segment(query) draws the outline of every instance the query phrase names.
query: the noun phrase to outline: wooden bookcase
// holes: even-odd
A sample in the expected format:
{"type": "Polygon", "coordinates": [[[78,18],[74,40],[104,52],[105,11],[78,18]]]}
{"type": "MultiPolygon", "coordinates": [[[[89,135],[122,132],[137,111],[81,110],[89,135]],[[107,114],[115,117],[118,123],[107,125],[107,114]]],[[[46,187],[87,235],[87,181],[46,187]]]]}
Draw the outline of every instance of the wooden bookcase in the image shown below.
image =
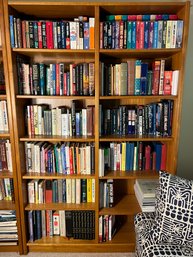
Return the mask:
{"type": "Polygon", "coordinates": [[[20,210],[19,205],[18,186],[16,166],[15,150],[14,139],[14,133],[12,115],[12,109],[10,93],[10,88],[8,71],[7,54],[6,46],[5,41],[5,34],[4,20],[3,1],[0,1],[0,24],[1,42],[2,44],[0,48],[0,54],[1,62],[3,62],[3,66],[5,82],[5,94],[0,94],[0,100],[3,100],[7,102],[7,109],[8,117],[9,131],[1,132],[0,135],[0,139],[10,140],[11,146],[11,150],[12,160],[10,160],[12,163],[12,171],[8,170],[4,170],[0,172],[0,179],[8,178],[13,180],[14,197],[14,201],[6,200],[0,200],[0,210],[12,210],[16,211],[17,227],[19,240],[17,245],[11,245],[7,246],[2,244],[0,247],[0,252],[19,252],[21,255],[23,251],[23,245],[21,240],[22,236],[21,229],[20,210]]]}
{"type": "Polygon", "coordinates": [[[135,237],[133,221],[133,216],[141,210],[135,197],[133,186],[136,178],[154,178],[158,176],[157,172],[153,171],[119,172],[110,172],[104,177],[99,177],[98,173],[99,169],[99,147],[103,142],[148,141],[160,141],[167,144],[167,158],[166,169],[174,175],[176,171],[179,137],[181,106],[184,80],[185,58],[188,35],[189,19],[189,2],[180,2],[176,3],[162,2],[147,3],[143,2],[120,3],[116,2],[110,3],[68,2],[57,1],[59,2],[27,1],[4,1],[4,7],[7,54],[7,61],[10,86],[10,91],[11,98],[8,97],[8,107],[12,108],[13,116],[14,135],[10,133],[10,137],[15,143],[16,160],[18,177],[18,184],[17,189],[20,207],[20,218],[22,230],[22,238],[20,233],[20,238],[23,244],[23,252],[34,251],[45,251],[58,252],[62,251],[71,252],[125,252],[134,251],[135,247],[135,237]],[[32,179],[50,179],[67,178],[65,175],[44,175],[32,173],[27,175],[25,165],[25,155],[24,144],[26,141],[71,142],[94,142],[95,146],[95,175],[68,175],[68,178],[87,178],[90,177],[95,178],[95,204],[82,204],[78,205],[72,204],[28,204],[27,197],[27,182],[32,179]],[[147,13],[160,14],[177,14],[179,18],[184,21],[183,42],[182,48],[168,49],[123,49],[119,50],[107,49],[100,49],[99,44],[99,34],[100,21],[103,21],[105,16],[111,14],[149,14],[147,13]],[[162,58],[170,60],[172,70],[180,70],[179,84],[178,96],[100,96],[100,61],[111,60],[115,62],[122,62],[129,58],[152,59],[162,58]],[[72,62],[76,63],[85,62],[95,62],[95,96],[42,96],[18,95],[16,75],[16,57],[19,53],[30,58],[31,62],[72,62]],[[35,49],[11,48],[9,28],[9,15],[15,15],[20,18],[55,19],[59,18],[70,19],[82,15],[95,17],[95,48],[90,50],[43,49],[35,49]],[[172,99],[174,103],[172,131],[172,136],[163,138],[151,137],[118,137],[112,136],[104,137],[100,137],[99,132],[99,105],[104,103],[107,107],[122,105],[147,104],[153,102],[157,102],[163,99],[172,99]],[[25,106],[30,104],[47,103],[57,106],[64,104],[70,105],[71,101],[79,99],[84,106],[91,105],[95,105],[95,133],[94,137],[73,138],[40,136],[30,137],[25,134],[25,115],[24,110],[25,106]],[[32,242],[28,242],[28,231],[27,210],[46,210],[48,209],[59,210],[95,210],[95,240],[82,240],[68,239],[60,237],[43,238],[32,242]],[[99,216],[104,214],[125,216],[126,223],[124,223],[110,242],[98,243],[99,221],[99,216]],[[99,209],[99,183],[101,179],[110,179],[115,179],[117,185],[114,193],[123,196],[113,208],[107,208],[99,209]]]}

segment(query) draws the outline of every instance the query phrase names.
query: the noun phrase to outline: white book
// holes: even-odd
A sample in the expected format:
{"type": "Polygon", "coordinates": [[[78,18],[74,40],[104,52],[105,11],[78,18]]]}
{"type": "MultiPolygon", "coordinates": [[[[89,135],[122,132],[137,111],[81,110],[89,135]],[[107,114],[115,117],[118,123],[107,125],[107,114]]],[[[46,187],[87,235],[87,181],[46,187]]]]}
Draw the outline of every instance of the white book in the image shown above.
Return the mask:
{"type": "Polygon", "coordinates": [[[57,129],[57,123],[58,125],[57,116],[57,112],[55,108],[54,107],[51,111],[52,119],[52,135],[54,136],[58,135],[57,132],[58,132],[57,129]]]}
{"type": "Polygon", "coordinates": [[[65,211],[63,210],[59,210],[59,218],[60,232],[60,236],[66,237],[66,226],[65,211]]]}
{"type": "Polygon", "coordinates": [[[87,135],[87,109],[82,109],[82,135],[85,136],[87,135]]]}
{"type": "Polygon", "coordinates": [[[143,198],[146,197],[155,197],[155,190],[157,187],[159,183],[159,180],[157,179],[136,179],[136,190],[137,188],[140,194],[143,198]]]}
{"type": "Polygon", "coordinates": [[[66,203],[72,203],[72,179],[66,179],[66,203]]]}
{"type": "Polygon", "coordinates": [[[86,174],[90,175],[91,173],[91,146],[87,145],[86,148],[86,174]]]}
{"type": "Polygon", "coordinates": [[[76,179],[73,178],[71,182],[72,186],[71,192],[72,190],[71,195],[71,203],[76,203],[76,179]]]}
{"type": "Polygon", "coordinates": [[[35,203],[35,192],[34,181],[32,180],[30,181],[29,181],[27,185],[28,185],[28,202],[31,203],[35,203]]]}
{"type": "Polygon", "coordinates": [[[2,105],[3,115],[4,131],[8,131],[9,129],[8,121],[7,108],[7,102],[6,101],[2,101],[2,105]]]}
{"type": "Polygon", "coordinates": [[[1,120],[0,125],[0,131],[4,131],[4,123],[2,122],[3,120],[3,109],[2,102],[4,101],[0,101],[0,122],[1,120]]]}
{"type": "Polygon", "coordinates": [[[62,135],[62,122],[61,121],[62,117],[61,108],[58,108],[57,106],[56,111],[56,120],[57,124],[56,129],[56,133],[58,136],[62,135]]]}
{"type": "Polygon", "coordinates": [[[166,35],[166,48],[171,48],[171,35],[172,25],[172,21],[171,20],[167,20],[167,24],[166,35]]]}
{"type": "Polygon", "coordinates": [[[70,23],[70,49],[76,49],[76,41],[77,35],[76,26],[76,22],[72,21],[68,22],[70,23]]]}
{"type": "Polygon", "coordinates": [[[66,163],[66,172],[69,176],[70,172],[70,165],[69,150],[69,145],[66,145],[65,149],[66,163]]]}
{"type": "Polygon", "coordinates": [[[99,177],[105,176],[104,175],[104,149],[99,149],[99,177]]]}
{"type": "Polygon", "coordinates": [[[163,59],[161,59],[160,64],[160,72],[159,87],[159,95],[163,95],[164,91],[164,78],[165,64],[165,60],[163,59]]]}
{"type": "Polygon", "coordinates": [[[11,146],[10,141],[8,140],[6,140],[6,154],[7,160],[8,170],[11,172],[13,172],[12,163],[11,146]]]}
{"type": "Polygon", "coordinates": [[[178,93],[178,89],[179,75],[179,70],[175,70],[174,72],[173,70],[172,79],[172,88],[171,95],[177,95],[178,93]]]}
{"type": "Polygon", "coordinates": [[[60,223],[59,212],[57,211],[56,210],[53,214],[53,234],[56,235],[60,235],[60,223]]]}
{"type": "Polygon", "coordinates": [[[177,47],[176,46],[176,42],[177,32],[177,20],[175,21],[176,20],[172,21],[171,26],[171,43],[170,47],[173,48],[177,47]]]}
{"type": "Polygon", "coordinates": [[[76,179],[76,204],[80,204],[81,200],[81,180],[80,179],[76,179]]]}

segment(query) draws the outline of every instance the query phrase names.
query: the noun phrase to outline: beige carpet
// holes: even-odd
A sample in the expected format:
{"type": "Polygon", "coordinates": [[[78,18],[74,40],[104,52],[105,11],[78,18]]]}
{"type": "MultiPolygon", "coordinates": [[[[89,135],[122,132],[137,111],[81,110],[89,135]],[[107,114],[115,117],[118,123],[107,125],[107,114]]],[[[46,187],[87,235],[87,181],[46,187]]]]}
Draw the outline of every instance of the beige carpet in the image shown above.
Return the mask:
{"type": "MultiPolygon", "coordinates": [[[[28,253],[27,257],[135,257],[135,254],[133,253],[42,253],[36,252],[38,253],[28,253]]],[[[0,256],[3,257],[18,257],[19,255],[20,254],[14,253],[8,253],[0,252],[0,256]]]]}

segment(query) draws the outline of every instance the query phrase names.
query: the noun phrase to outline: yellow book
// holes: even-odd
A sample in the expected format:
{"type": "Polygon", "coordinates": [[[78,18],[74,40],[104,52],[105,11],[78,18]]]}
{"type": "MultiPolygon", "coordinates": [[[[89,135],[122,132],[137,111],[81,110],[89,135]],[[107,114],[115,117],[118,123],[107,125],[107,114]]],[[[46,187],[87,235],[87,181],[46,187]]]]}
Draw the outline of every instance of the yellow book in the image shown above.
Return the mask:
{"type": "Polygon", "coordinates": [[[121,166],[121,170],[124,171],[126,170],[126,142],[122,143],[122,157],[121,166]]]}
{"type": "Polygon", "coordinates": [[[92,179],[87,179],[87,202],[92,202],[92,179]]]}

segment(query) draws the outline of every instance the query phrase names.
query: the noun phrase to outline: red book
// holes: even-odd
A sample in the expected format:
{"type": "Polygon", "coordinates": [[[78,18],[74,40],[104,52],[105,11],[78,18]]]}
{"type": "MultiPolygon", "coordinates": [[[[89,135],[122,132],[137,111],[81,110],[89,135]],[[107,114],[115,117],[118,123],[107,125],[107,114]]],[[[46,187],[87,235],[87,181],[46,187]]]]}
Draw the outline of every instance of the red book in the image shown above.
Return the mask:
{"type": "Polygon", "coordinates": [[[172,78],[173,72],[171,71],[164,71],[164,95],[171,95],[172,83],[172,78]]]}
{"type": "Polygon", "coordinates": [[[74,174],[73,165],[73,147],[70,147],[69,150],[69,158],[70,170],[70,174],[74,174]]]}
{"type": "Polygon", "coordinates": [[[153,152],[152,161],[152,169],[155,170],[156,170],[156,152],[153,152]]]}
{"type": "Polygon", "coordinates": [[[26,21],[22,21],[22,40],[23,48],[26,48],[26,21]]]}
{"type": "Polygon", "coordinates": [[[166,144],[162,144],[161,151],[161,164],[160,169],[162,170],[166,170],[166,164],[167,152],[167,148],[166,144]]]}
{"type": "Polygon", "coordinates": [[[53,45],[53,22],[51,21],[46,21],[46,38],[47,42],[45,43],[47,43],[47,47],[48,49],[52,49],[54,48],[53,45]]]}
{"type": "Polygon", "coordinates": [[[159,60],[157,60],[153,62],[152,65],[153,76],[152,91],[152,95],[158,95],[159,91],[159,87],[160,75],[160,66],[161,64],[159,60]]]}
{"type": "Polygon", "coordinates": [[[140,32],[141,22],[139,21],[137,21],[136,26],[136,49],[140,49],[140,32]]]}
{"type": "Polygon", "coordinates": [[[41,50],[42,46],[42,25],[41,21],[38,21],[38,48],[40,48],[41,50]]]}
{"type": "Polygon", "coordinates": [[[139,42],[139,48],[142,49],[144,48],[144,21],[141,21],[140,23],[140,27],[139,42]]]}
{"type": "Polygon", "coordinates": [[[63,76],[63,93],[66,97],[67,93],[67,73],[65,72],[63,76]]]}
{"type": "Polygon", "coordinates": [[[136,21],[142,21],[142,15],[137,15],[136,19],[138,20],[136,21]]]}
{"type": "Polygon", "coordinates": [[[46,184],[45,195],[45,202],[48,203],[52,203],[52,193],[53,195],[52,190],[52,181],[50,180],[46,180],[46,184]]]}
{"type": "Polygon", "coordinates": [[[148,144],[145,148],[145,170],[150,170],[151,168],[151,148],[148,144]]]}
{"type": "Polygon", "coordinates": [[[137,17],[137,15],[128,15],[128,21],[136,21],[137,17]]]}

